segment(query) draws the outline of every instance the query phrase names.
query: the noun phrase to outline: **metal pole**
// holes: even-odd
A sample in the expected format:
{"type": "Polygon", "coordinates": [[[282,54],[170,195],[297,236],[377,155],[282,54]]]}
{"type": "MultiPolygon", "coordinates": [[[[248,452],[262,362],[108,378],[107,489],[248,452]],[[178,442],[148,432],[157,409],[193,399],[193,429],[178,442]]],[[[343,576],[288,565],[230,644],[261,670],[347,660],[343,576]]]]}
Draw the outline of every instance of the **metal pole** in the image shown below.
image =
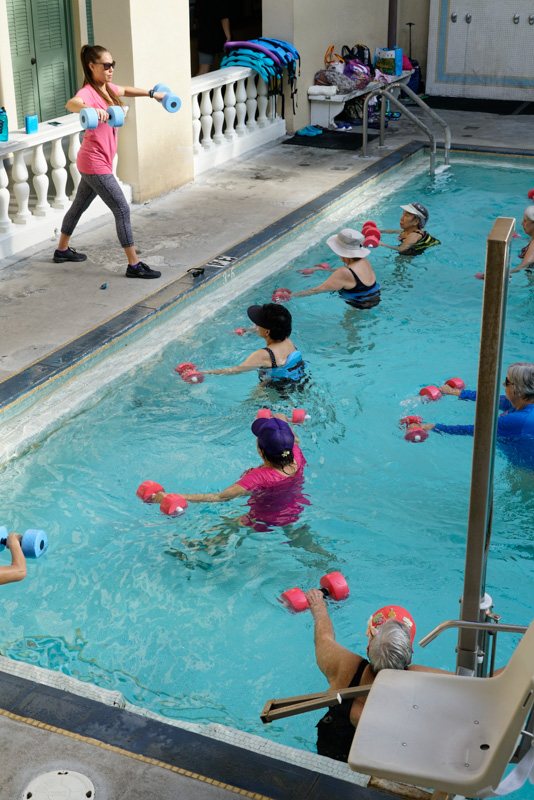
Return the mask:
{"type": "MultiPolygon", "coordinates": [[[[496,433],[508,285],[508,271],[511,240],[516,220],[509,218],[497,218],[488,239],[483,301],[473,451],[463,593],[461,603],[460,620],[485,622],[486,613],[480,609],[481,601],[485,594],[485,581],[487,557],[490,542],[496,433]]],[[[486,652],[486,633],[468,629],[460,629],[458,637],[457,658],[457,673],[484,675],[484,659],[481,654],[486,652]]]]}
{"type": "MultiPolygon", "coordinates": [[[[396,107],[402,110],[402,112],[409,120],[426,133],[430,141],[430,176],[434,178],[435,171],[436,139],[432,131],[411,112],[393,95],[389,94],[389,101],[396,107]]],[[[365,138],[362,147],[365,145],[365,138]]],[[[365,118],[364,120],[364,127],[365,125],[365,118]]],[[[388,90],[384,90],[385,93],[388,90]]]]}
{"type": "Polygon", "coordinates": [[[397,38],[397,18],[398,4],[397,0],[389,0],[388,17],[388,48],[392,48],[396,46],[397,38]]]}
{"type": "Polygon", "coordinates": [[[430,116],[441,125],[444,131],[445,164],[449,164],[449,157],[451,145],[451,132],[449,127],[445,121],[419,97],[410,87],[406,85],[402,87],[402,91],[406,94],[423,109],[430,116]]]}

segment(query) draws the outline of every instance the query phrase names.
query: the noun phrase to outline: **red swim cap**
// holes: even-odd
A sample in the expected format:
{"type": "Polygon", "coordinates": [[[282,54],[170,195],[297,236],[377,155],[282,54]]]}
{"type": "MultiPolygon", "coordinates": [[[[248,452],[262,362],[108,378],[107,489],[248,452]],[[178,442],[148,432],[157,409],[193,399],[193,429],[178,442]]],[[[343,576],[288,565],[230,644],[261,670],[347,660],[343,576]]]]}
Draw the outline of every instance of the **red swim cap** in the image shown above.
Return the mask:
{"type": "Polygon", "coordinates": [[[381,608],[370,617],[368,624],[366,635],[371,639],[376,635],[378,628],[385,622],[389,620],[394,619],[408,626],[411,644],[413,644],[416,632],[416,626],[412,616],[405,608],[395,605],[389,605],[381,608]]]}

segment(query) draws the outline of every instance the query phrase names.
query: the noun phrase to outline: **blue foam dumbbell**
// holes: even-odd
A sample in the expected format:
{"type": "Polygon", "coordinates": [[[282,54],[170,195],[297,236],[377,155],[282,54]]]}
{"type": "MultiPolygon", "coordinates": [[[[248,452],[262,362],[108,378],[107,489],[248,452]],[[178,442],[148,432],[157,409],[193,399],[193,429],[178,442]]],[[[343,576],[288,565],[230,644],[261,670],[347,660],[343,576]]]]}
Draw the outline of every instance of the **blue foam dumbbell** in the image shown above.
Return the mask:
{"type": "MultiPolygon", "coordinates": [[[[24,556],[31,558],[37,558],[43,555],[46,551],[48,547],[48,540],[45,531],[36,529],[28,529],[22,536],[21,546],[24,556]]],[[[7,540],[8,532],[6,527],[0,525],[0,552],[5,548],[7,540]]]]}
{"type": "Polygon", "coordinates": [[[173,113],[177,112],[181,106],[181,101],[178,95],[174,94],[166,84],[158,83],[153,88],[153,92],[163,92],[165,94],[161,102],[166,111],[173,113]]]}
{"type": "MultiPolygon", "coordinates": [[[[80,124],[84,130],[97,128],[99,120],[96,109],[92,108],[85,108],[80,111],[80,124]]],[[[109,116],[107,123],[110,127],[121,127],[124,123],[124,112],[121,106],[109,106],[106,110],[109,116]]]]}

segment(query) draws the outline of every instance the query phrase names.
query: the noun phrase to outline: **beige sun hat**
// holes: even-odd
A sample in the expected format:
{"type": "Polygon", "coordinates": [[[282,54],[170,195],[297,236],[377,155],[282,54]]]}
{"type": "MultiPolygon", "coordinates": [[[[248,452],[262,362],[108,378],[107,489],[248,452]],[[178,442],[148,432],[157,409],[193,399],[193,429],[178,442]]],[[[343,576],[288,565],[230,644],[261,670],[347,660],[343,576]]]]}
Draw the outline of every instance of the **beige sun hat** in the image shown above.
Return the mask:
{"type": "Polygon", "coordinates": [[[364,258],[369,255],[370,250],[363,247],[364,235],[360,232],[353,229],[343,229],[338,233],[328,238],[326,243],[334,253],[342,257],[358,259],[359,258],[364,258]]]}

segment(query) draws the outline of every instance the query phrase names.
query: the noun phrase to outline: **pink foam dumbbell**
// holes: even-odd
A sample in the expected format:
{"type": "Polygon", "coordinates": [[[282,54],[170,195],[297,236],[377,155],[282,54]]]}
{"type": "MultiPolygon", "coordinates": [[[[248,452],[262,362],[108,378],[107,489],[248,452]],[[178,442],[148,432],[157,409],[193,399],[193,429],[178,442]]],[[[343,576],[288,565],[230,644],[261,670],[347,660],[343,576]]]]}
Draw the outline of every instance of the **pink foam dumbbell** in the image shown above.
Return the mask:
{"type": "Polygon", "coordinates": [[[164,490],[161,485],[153,481],[148,480],[141,483],[136,492],[136,494],[142,501],[146,503],[151,502],[151,498],[157,493],[164,490]]]}
{"type": "Polygon", "coordinates": [[[369,220],[363,224],[362,229],[362,231],[364,227],[371,226],[375,228],[378,228],[377,224],[373,221],[369,220]]]}
{"type": "MultiPolygon", "coordinates": [[[[331,597],[333,600],[338,601],[346,599],[350,594],[348,585],[343,575],[339,572],[333,572],[323,576],[320,580],[320,589],[325,597],[331,597]]],[[[297,613],[310,608],[307,599],[303,591],[299,587],[295,587],[282,593],[281,598],[281,602],[293,612],[297,613]]]]}
{"type": "Polygon", "coordinates": [[[308,276],[313,274],[315,270],[312,268],[306,268],[298,270],[299,273],[303,275],[308,276]]]}
{"type": "Polygon", "coordinates": [[[405,440],[416,443],[425,441],[428,437],[428,432],[423,428],[418,426],[422,423],[422,418],[417,415],[408,415],[400,420],[400,424],[406,426],[416,425],[418,427],[414,427],[407,430],[404,436],[405,440]]]}
{"type": "Polygon", "coordinates": [[[534,189],[530,189],[527,194],[527,198],[531,200],[534,200],[534,189]]]}
{"type": "Polygon", "coordinates": [[[405,440],[415,443],[423,442],[429,437],[428,431],[420,427],[413,427],[408,430],[404,436],[405,440]]]}
{"type": "Polygon", "coordinates": [[[242,328],[236,328],[233,332],[238,335],[241,336],[246,332],[246,330],[242,328]]]}
{"type": "Polygon", "coordinates": [[[375,231],[373,233],[367,236],[364,240],[363,244],[365,248],[374,249],[379,247],[380,242],[380,238],[375,235],[375,231]]]}
{"type": "Polygon", "coordinates": [[[419,394],[426,401],[435,401],[439,400],[442,396],[442,394],[438,387],[434,385],[424,386],[420,391],[419,394]]]}
{"type": "Polygon", "coordinates": [[[165,496],[160,505],[161,512],[167,515],[176,516],[185,512],[187,508],[188,504],[184,497],[178,494],[169,493],[165,496]]]}
{"type": "MultiPolygon", "coordinates": [[[[292,417],[291,421],[295,424],[303,423],[306,419],[310,419],[310,416],[307,414],[305,409],[293,409],[292,413],[292,417]]],[[[272,417],[272,413],[271,409],[263,408],[265,409],[260,409],[257,413],[257,419],[264,418],[268,419],[272,417]]]]}
{"type": "Polygon", "coordinates": [[[274,290],[271,298],[272,302],[278,303],[285,302],[289,301],[291,297],[292,291],[285,288],[278,288],[274,290]]]}
{"type": "Polygon", "coordinates": [[[484,280],[485,278],[485,273],[476,273],[474,277],[480,280],[484,280]]]}
{"type": "Polygon", "coordinates": [[[204,382],[204,373],[200,371],[196,367],[196,365],[190,362],[183,362],[175,367],[174,371],[178,373],[182,379],[184,381],[190,384],[196,384],[204,382]]]}

